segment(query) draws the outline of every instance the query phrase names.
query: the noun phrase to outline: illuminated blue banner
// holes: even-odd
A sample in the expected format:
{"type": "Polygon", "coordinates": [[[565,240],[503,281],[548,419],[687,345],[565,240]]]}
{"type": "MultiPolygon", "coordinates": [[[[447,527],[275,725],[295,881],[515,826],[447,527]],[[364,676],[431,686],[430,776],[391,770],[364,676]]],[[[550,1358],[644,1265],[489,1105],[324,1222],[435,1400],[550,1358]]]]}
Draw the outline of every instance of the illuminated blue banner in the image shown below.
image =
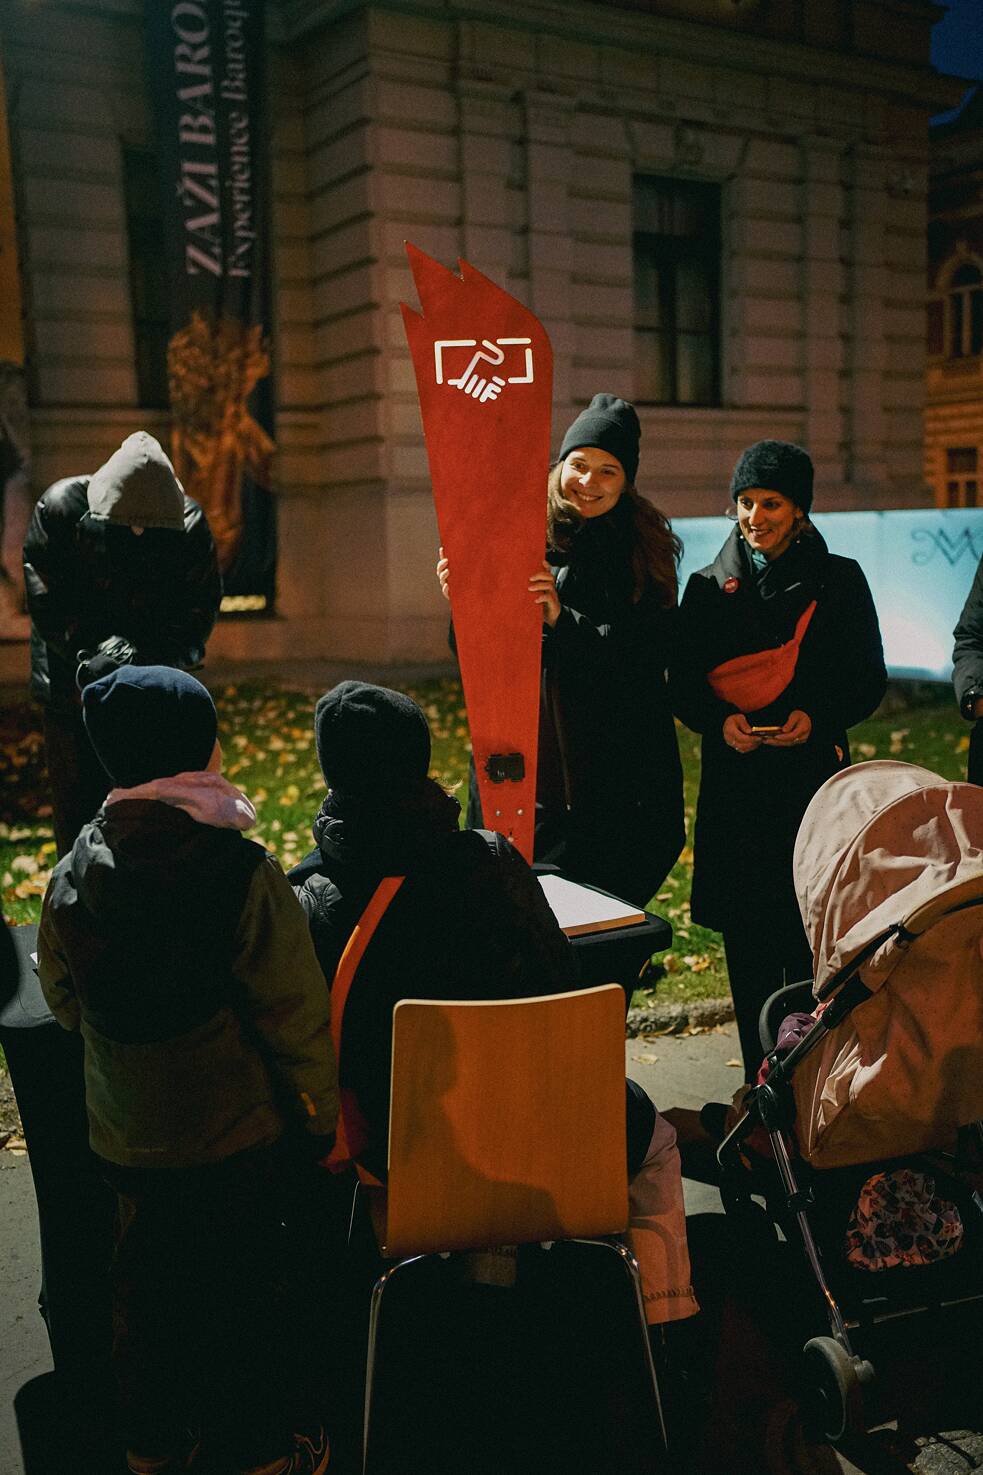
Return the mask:
{"type": "MultiPolygon", "coordinates": [[[[833,552],[854,558],[861,566],[869,582],[877,608],[889,674],[896,678],[947,681],[951,679],[952,632],[966,599],[983,549],[983,508],[953,509],[930,508],[876,512],[850,512],[819,514],[812,519],[833,552]]],[[[674,518],[673,527],[685,544],[680,573],[681,591],[689,575],[712,562],[732,525],[724,517],[674,518]]]]}

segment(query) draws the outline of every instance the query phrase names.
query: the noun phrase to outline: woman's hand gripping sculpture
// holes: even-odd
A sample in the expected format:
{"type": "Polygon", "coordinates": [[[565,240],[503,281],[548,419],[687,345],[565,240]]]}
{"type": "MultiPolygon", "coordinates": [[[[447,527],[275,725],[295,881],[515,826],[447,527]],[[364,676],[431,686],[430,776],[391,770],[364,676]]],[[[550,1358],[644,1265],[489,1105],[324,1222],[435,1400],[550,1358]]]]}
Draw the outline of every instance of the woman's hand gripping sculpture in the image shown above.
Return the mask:
{"type": "MultiPolygon", "coordinates": [[[[557,623],[561,610],[560,600],[556,588],[554,575],[548,563],[544,561],[541,569],[532,575],[528,587],[535,597],[535,602],[542,605],[544,622],[552,628],[557,623]]],[[[441,592],[445,599],[450,599],[449,584],[449,562],[444,553],[444,549],[440,546],[436,573],[441,592]]]]}

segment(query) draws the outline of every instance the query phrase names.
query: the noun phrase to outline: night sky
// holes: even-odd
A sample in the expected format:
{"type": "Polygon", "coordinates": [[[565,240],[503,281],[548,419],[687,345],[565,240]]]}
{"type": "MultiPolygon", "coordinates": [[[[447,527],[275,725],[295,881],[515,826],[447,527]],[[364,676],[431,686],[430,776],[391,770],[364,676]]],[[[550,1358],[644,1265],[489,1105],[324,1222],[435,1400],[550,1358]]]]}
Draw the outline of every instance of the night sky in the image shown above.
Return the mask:
{"type": "MultiPolygon", "coordinates": [[[[948,12],[933,28],[932,36],[931,59],[938,71],[983,81],[983,0],[942,0],[948,7],[948,12]]],[[[940,115],[940,119],[956,115],[952,113],[940,115]]]]}

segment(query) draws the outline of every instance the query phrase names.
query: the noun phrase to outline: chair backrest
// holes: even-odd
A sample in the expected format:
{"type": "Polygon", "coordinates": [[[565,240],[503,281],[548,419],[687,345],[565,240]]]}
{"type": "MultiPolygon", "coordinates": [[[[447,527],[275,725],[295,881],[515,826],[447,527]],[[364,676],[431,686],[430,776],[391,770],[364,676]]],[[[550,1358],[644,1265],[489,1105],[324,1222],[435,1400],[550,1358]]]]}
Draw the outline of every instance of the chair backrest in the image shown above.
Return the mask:
{"type": "Polygon", "coordinates": [[[469,1002],[404,1000],[394,1010],[387,1207],[385,1249],[390,1256],[614,1233],[625,1229],[628,1214],[625,1126],[624,991],[614,984],[567,994],[518,1000],[469,1002]]]}

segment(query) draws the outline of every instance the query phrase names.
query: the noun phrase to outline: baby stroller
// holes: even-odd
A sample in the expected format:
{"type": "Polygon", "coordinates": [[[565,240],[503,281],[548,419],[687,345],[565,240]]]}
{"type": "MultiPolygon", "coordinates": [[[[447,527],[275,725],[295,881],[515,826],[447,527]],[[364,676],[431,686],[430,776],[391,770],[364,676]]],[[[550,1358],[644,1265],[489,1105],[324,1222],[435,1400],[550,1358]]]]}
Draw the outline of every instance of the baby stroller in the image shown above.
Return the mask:
{"type": "Polygon", "coordinates": [[[830,1333],[809,1337],[804,1346],[804,1399],[816,1435],[835,1444],[897,1411],[883,1401],[887,1379],[874,1374],[904,1325],[909,1349],[966,1316],[979,1345],[983,1322],[983,972],[983,787],[949,782],[913,765],[879,760],[847,768],[828,780],[813,798],[800,826],[794,854],[795,887],[814,958],[814,982],[783,990],[764,1005],[761,1021],[766,1066],[742,1104],[743,1115],[719,1148],[725,1208],[753,1219],[756,1196],[790,1244],[800,1244],[830,1333]],[[798,1041],[782,1056],[774,1052],[778,1020],[794,1009],[815,1010],[819,1017],[800,1024],[798,1041]],[[863,1212],[888,1184],[888,1218],[863,1212]],[[921,1317],[917,1344],[911,1337],[915,1317],[921,1317]]]}

